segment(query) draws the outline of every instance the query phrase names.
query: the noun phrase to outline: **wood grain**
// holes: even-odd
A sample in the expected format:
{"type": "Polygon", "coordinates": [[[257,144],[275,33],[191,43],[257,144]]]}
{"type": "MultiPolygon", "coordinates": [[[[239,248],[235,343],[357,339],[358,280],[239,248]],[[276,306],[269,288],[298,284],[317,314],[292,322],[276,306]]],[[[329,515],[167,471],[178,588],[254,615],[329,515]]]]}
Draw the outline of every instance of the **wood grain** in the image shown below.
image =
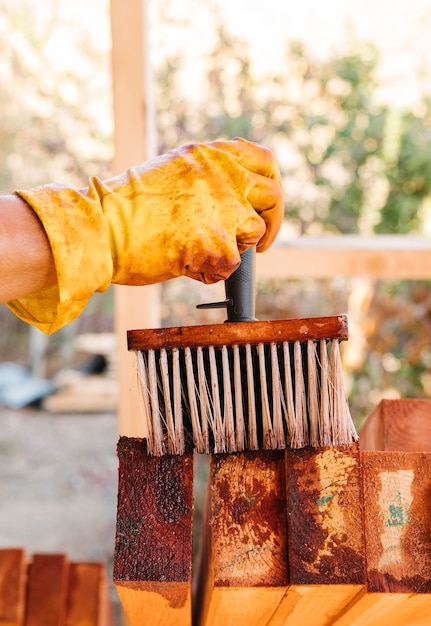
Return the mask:
{"type": "Polygon", "coordinates": [[[364,490],[367,575],[368,589],[373,592],[394,592],[431,593],[431,502],[430,498],[431,484],[431,453],[381,452],[370,451],[362,454],[364,490]]]}
{"type": "Polygon", "coordinates": [[[299,341],[325,339],[348,339],[347,316],[339,316],[284,320],[248,322],[233,322],[220,324],[135,330],[128,330],[127,337],[129,350],[144,350],[166,348],[204,347],[230,345],[239,345],[289,341],[299,341]]]}
{"type": "Polygon", "coordinates": [[[261,452],[238,453],[229,455],[216,455],[212,458],[207,499],[205,533],[201,550],[197,589],[195,593],[196,604],[194,608],[195,624],[235,626],[241,621],[249,626],[267,623],[281,600],[288,581],[286,534],[284,456],[281,452],[261,452]]]}
{"type": "Polygon", "coordinates": [[[25,626],[63,626],[65,617],[66,603],[69,569],[69,564],[66,556],[62,554],[35,554],[29,567],[29,574],[25,626]]]}
{"type": "Polygon", "coordinates": [[[69,581],[67,594],[65,626],[113,626],[113,620],[112,609],[109,596],[105,567],[103,563],[72,562],[69,568],[69,581]]]}
{"type": "Polygon", "coordinates": [[[362,450],[393,450],[417,452],[431,452],[431,399],[383,399],[364,422],[359,435],[362,450]]]}
{"type": "Polygon", "coordinates": [[[119,473],[117,520],[113,578],[116,587],[131,626],[142,625],[142,615],[145,614],[145,624],[181,626],[191,623],[192,512],[193,500],[193,455],[190,451],[183,456],[150,457],[146,453],[146,448],[143,439],[121,437],[118,443],[119,473]]]}
{"type": "Polygon", "coordinates": [[[289,565],[291,584],[365,584],[363,516],[359,445],[354,444],[343,448],[325,448],[315,449],[308,447],[301,450],[287,450],[287,500],[289,565]]]}
{"type": "Polygon", "coordinates": [[[23,549],[18,548],[0,549],[0,626],[22,626],[24,618],[25,604],[26,576],[27,567],[25,553],[23,549]]]}

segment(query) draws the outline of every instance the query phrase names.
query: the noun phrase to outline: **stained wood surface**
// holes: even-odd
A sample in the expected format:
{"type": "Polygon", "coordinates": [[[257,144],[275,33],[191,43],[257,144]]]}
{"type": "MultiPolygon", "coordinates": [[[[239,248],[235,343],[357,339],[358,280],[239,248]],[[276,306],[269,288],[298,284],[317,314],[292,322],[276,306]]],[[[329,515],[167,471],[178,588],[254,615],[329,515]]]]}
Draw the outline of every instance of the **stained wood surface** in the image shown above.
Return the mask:
{"type": "Polygon", "coordinates": [[[25,626],[63,626],[65,618],[66,600],[69,570],[68,558],[62,554],[35,554],[29,567],[29,574],[27,600],[25,626]]]}
{"type": "Polygon", "coordinates": [[[360,455],[358,443],[344,448],[325,448],[315,449],[308,447],[301,450],[287,450],[287,498],[289,565],[291,584],[365,584],[365,576],[362,490],[360,470],[360,455]]]}
{"type": "Polygon", "coordinates": [[[367,418],[360,432],[360,442],[362,450],[393,450],[417,452],[425,451],[431,453],[431,399],[383,399],[367,418]]]}
{"type": "Polygon", "coordinates": [[[431,489],[431,453],[393,452],[364,452],[362,456],[364,485],[367,580],[369,590],[375,592],[431,593],[431,501],[429,496],[431,489]]]}
{"type": "Polygon", "coordinates": [[[164,348],[169,349],[173,348],[221,346],[226,345],[239,345],[288,341],[299,341],[325,339],[348,339],[347,316],[341,315],[337,316],[284,320],[248,322],[233,322],[221,324],[134,330],[128,330],[127,337],[129,350],[143,350],[164,348]]]}
{"type": "Polygon", "coordinates": [[[113,621],[105,567],[102,563],[73,562],[69,567],[69,579],[66,600],[66,609],[65,626],[113,626],[113,621]]]}
{"type": "Polygon", "coordinates": [[[117,521],[113,576],[116,588],[131,626],[141,626],[144,613],[146,625],[167,625],[178,626],[191,624],[192,511],[193,503],[193,456],[191,452],[181,456],[150,457],[146,453],[146,448],[142,439],[121,437],[118,443],[119,473],[117,521]]]}
{"type": "Polygon", "coordinates": [[[19,548],[13,548],[9,549],[0,549],[0,626],[22,626],[24,617],[25,605],[26,577],[26,559],[24,550],[19,548]]]}
{"type": "Polygon", "coordinates": [[[15,549],[0,549],[0,626],[113,626],[112,607],[104,563],[69,562],[65,554],[37,554],[28,559],[24,550],[20,548],[15,549]]]}
{"type": "Polygon", "coordinates": [[[355,444],[344,448],[324,448],[314,449],[310,447],[299,450],[286,449],[288,565],[290,582],[280,603],[269,622],[271,626],[283,626],[287,623],[294,625],[325,626],[332,624],[333,616],[339,614],[364,591],[365,577],[363,518],[359,446],[355,444]]]}
{"type": "Polygon", "coordinates": [[[216,455],[212,458],[206,508],[205,534],[201,548],[195,611],[196,624],[214,625],[219,624],[237,626],[238,622],[245,622],[248,626],[266,624],[280,602],[288,581],[286,534],[284,456],[282,452],[261,452],[238,453],[229,455],[216,455]]]}

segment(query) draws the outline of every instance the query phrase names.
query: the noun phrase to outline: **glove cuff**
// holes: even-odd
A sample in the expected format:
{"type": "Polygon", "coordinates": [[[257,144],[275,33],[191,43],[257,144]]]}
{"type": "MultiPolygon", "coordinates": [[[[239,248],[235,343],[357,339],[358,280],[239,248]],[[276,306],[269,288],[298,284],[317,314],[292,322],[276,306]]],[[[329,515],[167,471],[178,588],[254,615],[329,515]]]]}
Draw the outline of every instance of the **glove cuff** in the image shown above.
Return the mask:
{"type": "Polygon", "coordinates": [[[46,185],[28,190],[19,190],[15,192],[28,203],[38,216],[47,234],[53,254],[58,284],[6,304],[17,316],[48,334],[54,332],[78,317],[95,291],[103,292],[110,286],[112,275],[112,262],[107,228],[98,198],[90,198],[82,192],[70,187],[55,185],[46,185]]]}

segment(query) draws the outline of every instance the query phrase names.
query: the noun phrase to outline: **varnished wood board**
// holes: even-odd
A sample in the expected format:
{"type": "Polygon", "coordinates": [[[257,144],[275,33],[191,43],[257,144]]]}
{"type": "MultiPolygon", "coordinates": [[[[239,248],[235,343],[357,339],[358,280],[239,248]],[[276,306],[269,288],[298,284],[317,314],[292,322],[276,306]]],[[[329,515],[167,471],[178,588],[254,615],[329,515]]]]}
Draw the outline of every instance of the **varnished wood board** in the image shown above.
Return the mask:
{"type": "Polygon", "coordinates": [[[313,448],[309,447],[299,450],[286,450],[289,571],[291,584],[327,584],[360,585],[365,583],[365,572],[362,491],[360,468],[360,456],[358,443],[342,448],[313,448]]]}
{"type": "Polygon", "coordinates": [[[27,564],[24,550],[20,548],[0,549],[0,626],[22,626],[24,618],[25,605],[26,575],[27,564]]]}
{"type": "Polygon", "coordinates": [[[381,452],[362,452],[364,491],[367,577],[369,591],[385,592],[431,593],[431,453],[381,452]]]}
{"type": "Polygon", "coordinates": [[[273,614],[281,600],[288,581],[286,535],[284,453],[264,451],[213,456],[211,464],[206,511],[206,519],[198,578],[198,585],[195,596],[198,602],[195,608],[196,624],[208,626],[214,625],[235,626],[241,621],[249,626],[266,624],[273,614]]]}
{"type": "Polygon", "coordinates": [[[191,624],[192,513],[193,503],[193,453],[177,456],[151,457],[147,455],[144,441],[138,438],[121,437],[118,443],[119,473],[116,537],[113,575],[116,588],[131,626],[141,626],[144,614],[146,626],[179,626],[191,624]]]}
{"type": "Polygon", "coordinates": [[[334,316],[298,319],[265,321],[247,322],[233,322],[221,324],[134,330],[128,331],[127,336],[129,350],[169,349],[189,347],[193,348],[214,346],[256,344],[260,343],[302,341],[324,339],[347,339],[348,335],[347,316],[334,316]]]}
{"type": "Polygon", "coordinates": [[[360,442],[362,450],[387,450],[413,452],[431,452],[431,399],[412,399],[383,399],[367,418],[360,432],[360,442]]]}

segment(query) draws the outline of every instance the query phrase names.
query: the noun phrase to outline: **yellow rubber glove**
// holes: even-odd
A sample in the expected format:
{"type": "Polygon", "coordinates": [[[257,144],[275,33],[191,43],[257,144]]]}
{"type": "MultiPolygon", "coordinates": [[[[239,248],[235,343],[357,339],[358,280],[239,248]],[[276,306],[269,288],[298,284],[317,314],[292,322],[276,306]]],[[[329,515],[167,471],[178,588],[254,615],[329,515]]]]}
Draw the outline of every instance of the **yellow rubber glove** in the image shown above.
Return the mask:
{"type": "Polygon", "coordinates": [[[17,315],[49,334],[79,316],[94,291],[105,291],[111,282],[129,285],[145,285],[185,275],[209,284],[227,278],[238,266],[241,252],[254,244],[260,252],[269,247],[278,233],[284,213],[280,174],[272,152],[261,146],[242,139],[188,145],[129,169],[123,174],[106,181],[93,177],[85,190],[52,184],[17,192],[36,212],[48,236],[54,257],[58,282],[56,286],[7,304],[17,315]]]}

